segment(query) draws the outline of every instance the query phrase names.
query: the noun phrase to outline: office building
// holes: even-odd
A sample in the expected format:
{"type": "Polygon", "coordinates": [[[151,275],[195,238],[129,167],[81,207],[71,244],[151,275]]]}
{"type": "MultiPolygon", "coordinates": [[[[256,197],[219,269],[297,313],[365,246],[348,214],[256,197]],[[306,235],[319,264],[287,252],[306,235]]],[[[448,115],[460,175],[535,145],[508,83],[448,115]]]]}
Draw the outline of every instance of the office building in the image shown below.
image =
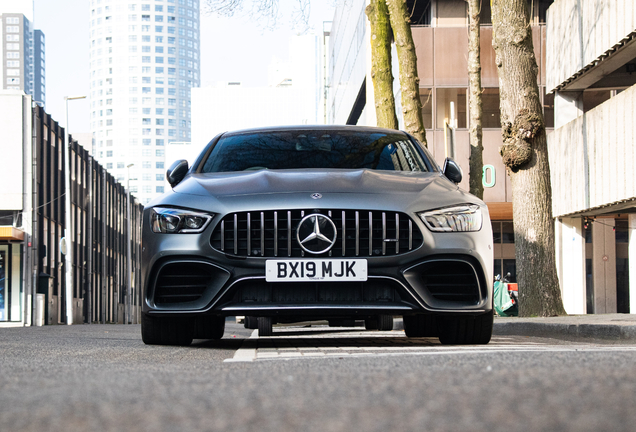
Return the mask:
{"type": "Polygon", "coordinates": [[[130,177],[130,188],[143,204],[164,191],[165,163],[165,145],[172,142],[189,142],[191,138],[191,88],[200,86],[200,57],[199,0],[90,0],[90,120],[94,141],[93,155],[121,182],[130,177]]]}
{"type": "Polygon", "coordinates": [[[557,258],[565,308],[568,313],[636,313],[636,148],[636,6],[632,0],[607,0],[601,3],[570,0],[556,0],[548,11],[547,40],[547,90],[555,95],[555,130],[548,138],[553,194],[553,215],[556,219],[557,258]]]}
{"type": "MultiPolygon", "coordinates": [[[[443,164],[445,157],[452,154],[463,170],[464,178],[460,186],[467,191],[469,174],[468,55],[468,22],[467,3],[463,0],[433,0],[425,2],[415,2],[408,0],[411,13],[412,31],[417,56],[423,117],[429,149],[439,164],[443,164]]],[[[347,1],[347,7],[337,7],[330,33],[327,114],[328,122],[338,124],[376,125],[375,109],[370,66],[369,24],[365,12],[366,0],[347,1]]],[[[498,150],[502,144],[499,105],[498,77],[492,40],[490,3],[485,0],[482,4],[481,47],[483,101],[483,171],[484,201],[488,204],[494,232],[495,274],[511,273],[511,281],[515,282],[516,271],[512,207],[511,184],[498,150]]],[[[534,48],[539,69],[538,84],[542,95],[548,133],[553,129],[552,97],[545,94],[545,30],[546,10],[553,0],[536,0],[529,3],[534,48]]],[[[400,128],[404,128],[401,113],[399,80],[396,49],[392,48],[395,101],[400,128]]]]}
{"type": "Polygon", "coordinates": [[[40,105],[44,106],[46,95],[45,72],[45,38],[42,31],[34,29],[33,22],[33,1],[18,0],[14,2],[4,1],[0,3],[0,14],[2,42],[0,49],[0,57],[2,61],[1,73],[2,89],[15,90],[20,90],[30,95],[40,105]]]}
{"type": "MultiPolygon", "coordinates": [[[[289,60],[284,62],[275,59],[268,67],[268,85],[257,87],[244,86],[239,82],[220,83],[216,86],[193,89],[192,154],[197,154],[217,133],[240,129],[269,126],[313,124],[322,123],[324,117],[320,115],[322,103],[322,55],[321,38],[312,34],[291,37],[289,45],[289,60]]],[[[174,160],[165,160],[169,165],[174,160]]]]}

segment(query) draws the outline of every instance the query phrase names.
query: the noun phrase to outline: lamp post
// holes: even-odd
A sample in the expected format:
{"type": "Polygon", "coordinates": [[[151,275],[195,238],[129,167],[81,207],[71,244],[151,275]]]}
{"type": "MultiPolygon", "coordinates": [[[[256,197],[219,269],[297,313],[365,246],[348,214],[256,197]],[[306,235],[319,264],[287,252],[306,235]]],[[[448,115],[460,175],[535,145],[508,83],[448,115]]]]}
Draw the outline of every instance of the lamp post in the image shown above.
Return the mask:
{"type": "Polygon", "coordinates": [[[131,214],[130,191],[130,168],[135,165],[132,163],[127,165],[127,235],[127,284],[125,316],[126,323],[129,324],[133,321],[131,319],[132,305],[131,299],[132,283],[132,275],[131,252],[131,214]]]}
{"type": "Polygon", "coordinates": [[[64,154],[65,184],[65,230],[64,234],[66,251],[65,258],[65,262],[66,284],[65,288],[66,298],[66,307],[67,325],[73,324],[73,282],[72,259],[72,241],[71,218],[71,188],[70,183],[71,179],[70,170],[70,155],[71,147],[69,141],[68,100],[77,100],[86,98],[86,96],[65,96],[65,103],[66,107],[65,114],[65,140],[66,146],[64,154]]]}

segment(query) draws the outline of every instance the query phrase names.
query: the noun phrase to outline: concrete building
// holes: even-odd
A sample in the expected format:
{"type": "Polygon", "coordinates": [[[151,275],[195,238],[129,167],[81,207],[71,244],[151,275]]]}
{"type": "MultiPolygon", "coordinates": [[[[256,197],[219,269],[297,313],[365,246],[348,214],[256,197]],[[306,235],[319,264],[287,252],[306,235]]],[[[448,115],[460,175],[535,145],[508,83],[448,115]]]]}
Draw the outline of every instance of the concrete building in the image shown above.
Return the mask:
{"type": "Polygon", "coordinates": [[[120,182],[126,180],[130,163],[130,190],[144,203],[164,191],[165,163],[165,145],[174,141],[191,141],[191,88],[200,86],[200,57],[199,0],[90,0],[90,111],[91,131],[94,136],[93,154],[120,182]]]}
{"type": "Polygon", "coordinates": [[[1,156],[0,161],[0,180],[2,184],[0,191],[0,323],[13,323],[19,325],[23,324],[28,314],[26,288],[33,281],[31,273],[24,271],[29,268],[30,258],[26,247],[33,232],[32,220],[33,208],[31,197],[33,192],[32,137],[31,97],[18,90],[2,90],[0,94],[0,128],[3,132],[3,138],[0,145],[1,156]]]}
{"type": "Polygon", "coordinates": [[[4,132],[0,144],[0,182],[4,185],[0,189],[0,327],[67,323],[67,307],[72,306],[71,314],[74,323],[91,322],[123,322],[126,315],[130,322],[139,322],[140,276],[134,269],[139,268],[141,235],[141,215],[143,208],[134,198],[130,197],[131,219],[127,217],[128,196],[123,186],[89,155],[88,151],[70,137],[71,144],[66,146],[64,129],[27,95],[18,90],[1,90],[0,95],[0,129],[4,132]],[[69,296],[65,289],[67,279],[66,264],[61,245],[66,227],[66,198],[70,199],[71,223],[69,247],[72,251],[72,290],[69,296]],[[127,288],[127,233],[131,241],[132,279],[130,297],[127,288]],[[69,197],[65,183],[65,152],[69,151],[70,180],[69,197]]]}
{"type": "Polygon", "coordinates": [[[34,100],[44,106],[46,97],[45,72],[45,39],[42,31],[34,29],[33,22],[33,0],[12,1],[4,0],[0,2],[0,16],[1,26],[0,31],[2,42],[0,46],[0,56],[2,60],[1,75],[2,89],[20,90],[32,96],[34,100]]]}
{"type": "Polygon", "coordinates": [[[557,250],[564,302],[567,313],[636,313],[636,141],[636,6],[632,0],[556,0],[548,11],[547,42],[547,90],[555,95],[555,129],[548,139],[553,191],[553,214],[556,218],[557,250]]]}
{"type": "MultiPolygon", "coordinates": [[[[215,136],[219,133],[231,130],[265,126],[315,124],[324,122],[321,109],[323,105],[322,84],[322,42],[320,37],[314,35],[294,36],[290,42],[290,53],[288,62],[274,61],[268,68],[268,86],[260,87],[247,87],[238,82],[223,83],[213,87],[193,89],[192,152],[196,154],[215,136]]],[[[174,161],[165,160],[168,165],[174,161]]]]}
{"type": "MultiPolygon", "coordinates": [[[[464,0],[436,0],[417,2],[408,0],[411,9],[412,31],[416,47],[423,114],[429,148],[438,163],[442,164],[447,155],[453,155],[463,170],[465,178],[459,186],[468,190],[469,156],[468,107],[468,75],[467,68],[468,46],[468,22],[467,5],[464,0]]],[[[330,36],[327,113],[328,122],[336,124],[349,124],[376,125],[375,111],[370,66],[369,25],[365,13],[366,0],[342,0],[336,10],[330,36]]],[[[511,185],[499,153],[501,142],[498,78],[492,41],[492,31],[489,2],[483,1],[482,7],[481,46],[483,101],[483,170],[484,200],[488,204],[493,225],[495,248],[495,274],[511,273],[513,283],[516,273],[512,211],[511,185]]],[[[534,46],[539,69],[538,83],[542,94],[548,132],[553,128],[552,97],[545,92],[545,28],[546,10],[553,0],[537,0],[529,2],[534,46]]],[[[402,128],[398,74],[395,48],[393,48],[394,86],[398,117],[402,128]]]]}

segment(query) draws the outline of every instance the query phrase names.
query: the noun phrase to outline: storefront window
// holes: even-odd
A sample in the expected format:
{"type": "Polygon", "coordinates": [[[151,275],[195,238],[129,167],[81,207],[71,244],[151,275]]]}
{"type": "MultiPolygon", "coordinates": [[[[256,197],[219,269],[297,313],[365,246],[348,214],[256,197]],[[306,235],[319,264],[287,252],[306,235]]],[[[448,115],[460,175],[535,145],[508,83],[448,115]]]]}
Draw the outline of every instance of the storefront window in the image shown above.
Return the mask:
{"type": "Polygon", "coordinates": [[[22,318],[22,298],[20,271],[21,271],[21,245],[5,245],[0,245],[0,321],[10,321],[19,322],[22,318]]]}
{"type": "Polygon", "coordinates": [[[436,129],[444,129],[444,124],[449,123],[453,117],[456,119],[456,127],[459,129],[467,129],[467,88],[437,88],[436,115],[436,129]]]}

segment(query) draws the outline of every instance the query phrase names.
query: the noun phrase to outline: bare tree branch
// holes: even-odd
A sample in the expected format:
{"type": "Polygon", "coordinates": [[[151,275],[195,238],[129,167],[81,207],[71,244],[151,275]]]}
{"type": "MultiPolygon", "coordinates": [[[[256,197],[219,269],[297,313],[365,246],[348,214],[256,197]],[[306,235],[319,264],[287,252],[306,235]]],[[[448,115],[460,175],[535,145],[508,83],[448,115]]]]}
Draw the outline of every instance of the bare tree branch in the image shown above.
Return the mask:
{"type": "Polygon", "coordinates": [[[277,28],[283,18],[280,11],[282,6],[284,9],[288,4],[292,6],[292,12],[289,18],[293,29],[303,33],[309,29],[309,24],[311,0],[203,0],[202,8],[204,13],[227,17],[233,16],[237,13],[256,22],[259,27],[270,30],[277,28]]]}

